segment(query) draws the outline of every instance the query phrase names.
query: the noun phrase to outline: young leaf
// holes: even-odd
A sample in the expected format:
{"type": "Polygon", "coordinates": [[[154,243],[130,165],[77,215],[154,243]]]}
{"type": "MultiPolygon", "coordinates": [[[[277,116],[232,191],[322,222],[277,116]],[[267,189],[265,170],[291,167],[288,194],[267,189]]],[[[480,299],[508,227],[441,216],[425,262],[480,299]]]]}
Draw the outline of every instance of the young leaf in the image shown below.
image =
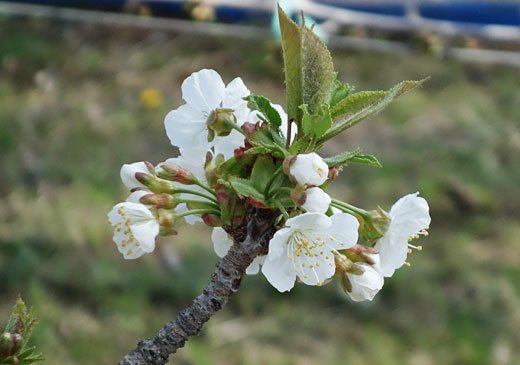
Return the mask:
{"type": "Polygon", "coordinates": [[[333,81],[331,95],[329,102],[329,105],[331,109],[332,110],[340,101],[344,99],[348,96],[354,91],[354,87],[351,85],[347,83],[343,84],[338,80],[336,79],[333,81]]]}
{"type": "Polygon", "coordinates": [[[331,108],[331,115],[333,119],[341,115],[348,114],[352,114],[357,112],[372,105],[381,101],[387,95],[387,91],[363,91],[348,96],[341,100],[331,108]]]}
{"type": "Polygon", "coordinates": [[[380,163],[375,156],[366,154],[362,154],[360,149],[357,149],[351,152],[347,151],[331,157],[325,158],[324,160],[328,165],[330,167],[339,167],[349,163],[353,163],[364,164],[369,165],[375,167],[382,167],[380,163]]]}
{"type": "Polygon", "coordinates": [[[299,106],[306,103],[310,113],[314,113],[319,106],[329,101],[333,81],[335,77],[331,55],[322,41],[303,22],[301,27],[297,26],[284,12],[278,5],[278,14],[282,39],[282,44],[285,70],[288,110],[289,117],[294,119],[299,126],[302,119],[302,111],[299,106]]]}
{"type": "MultiPolygon", "coordinates": [[[[419,81],[404,81],[385,92],[383,97],[377,96],[376,92],[367,92],[354,94],[352,97],[361,93],[360,100],[356,100],[355,105],[362,108],[357,110],[352,114],[348,114],[338,118],[337,116],[333,127],[319,140],[320,144],[326,141],[370,116],[378,113],[391,103],[394,99],[407,93],[419,86],[428,79],[424,79],[419,81]],[[365,102],[362,100],[368,100],[365,102]]],[[[351,111],[355,110],[346,106],[344,110],[351,111]]]]}
{"type": "Polygon", "coordinates": [[[302,60],[301,55],[302,41],[301,28],[287,16],[278,4],[278,16],[281,33],[286,86],[288,115],[292,118],[299,121],[301,112],[299,107],[303,102],[302,67],[302,60]]]}
{"type": "Polygon", "coordinates": [[[282,121],[280,116],[277,110],[272,106],[270,100],[262,96],[254,95],[250,95],[244,99],[246,100],[254,105],[256,110],[262,113],[265,118],[269,123],[274,130],[278,130],[280,128],[282,121]]]}
{"type": "Polygon", "coordinates": [[[273,160],[270,156],[262,155],[264,156],[259,156],[256,160],[251,173],[251,181],[254,187],[260,192],[264,192],[269,182],[272,178],[276,170],[276,166],[273,162],[273,160]]]}
{"type": "Polygon", "coordinates": [[[325,134],[329,130],[332,125],[332,119],[329,110],[329,106],[326,104],[321,105],[318,109],[315,114],[310,114],[308,110],[307,105],[303,104],[301,108],[303,112],[302,125],[305,136],[311,136],[317,138],[319,138],[325,134]]]}
{"type": "Polygon", "coordinates": [[[265,198],[263,194],[256,189],[252,181],[240,178],[234,177],[229,177],[229,181],[232,187],[235,191],[240,197],[251,197],[256,200],[260,202],[265,202],[265,198]]]}

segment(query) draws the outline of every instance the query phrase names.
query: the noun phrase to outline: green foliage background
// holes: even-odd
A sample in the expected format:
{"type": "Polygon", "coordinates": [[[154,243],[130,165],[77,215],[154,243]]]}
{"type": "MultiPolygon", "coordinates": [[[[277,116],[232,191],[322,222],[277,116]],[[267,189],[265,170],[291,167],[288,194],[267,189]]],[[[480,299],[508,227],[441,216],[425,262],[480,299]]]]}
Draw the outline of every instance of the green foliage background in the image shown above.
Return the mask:
{"type": "MultiPolygon", "coordinates": [[[[180,82],[192,72],[205,67],[217,69],[227,81],[240,75],[254,93],[283,104],[284,96],[281,52],[275,44],[253,42],[54,22],[3,18],[0,22],[0,318],[6,319],[19,291],[41,320],[33,339],[50,364],[113,364],[141,338],[152,334],[198,294],[207,281],[216,259],[209,238],[209,230],[183,226],[179,236],[161,240],[155,253],[134,262],[123,261],[113,246],[106,214],[113,204],[125,198],[126,193],[119,179],[120,164],[145,159],[156,163],[174,155],[161,123],[166,112],[180,104],[180,82]],[[165,101],[156,108],[148,108],[139,101],[140,92],[149,86],[158,89],[165,101]]],[[[190,341],[174,358],[173,364],[353,364],[415,364],[520,364],[520,74],[516,68],[469,66],[420,55],[403,57],[331,50],[340,79],[367,90],[387,88],[404,79],[432,78],[423,88],[396,101],[390,108],[326,146],[330,155],[359,147],[379,158],[384,169],[355,166],[347,168],[333,188],[335,195],[365,208],[388,207],[401,195],[418,190],[430,201],[432,217],[431,236],[422,242],[425,251],[411,255],[411,269],[404,268],[388,281],[374,303],[350,303],[335,283],[319,289],[299,285],[288,294],[280,295],[260,276],[246,278],[239,293],[210,323],[201,336],[190,341]]]]}

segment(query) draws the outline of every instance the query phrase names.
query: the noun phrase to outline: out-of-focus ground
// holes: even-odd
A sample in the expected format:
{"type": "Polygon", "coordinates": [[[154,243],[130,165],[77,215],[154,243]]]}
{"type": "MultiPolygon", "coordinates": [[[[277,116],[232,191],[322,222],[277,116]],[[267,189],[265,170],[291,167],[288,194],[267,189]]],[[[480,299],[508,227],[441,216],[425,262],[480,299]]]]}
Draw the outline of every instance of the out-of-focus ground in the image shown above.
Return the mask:
{"type": "MultiPolygon", "coordinates": [[[[124,261],[115,248],[105,213],[127,195],[118,177],[121,164],[145,159],[157,163],[175,154],[163,130],[163,115],[180,104],[180,84],[191,72],[204,68],[216,68],[227,81],[239,75],[253,91],[282,104],[284,100],[280,50],[273,44],[55,22],[0,18],[0,323],[20,292],[41,319],[33,341],[47,358],[46,364],[113,364],[141,338],[151,335],[193,299],[207,282],[216,260],[207,228],[182,226],[179,236],[160,240],[156,253],[135,261],[124,261]]],[[[325,154],[358,147],[379,157],[384,169],[352,165],[343,172],[333,191],[337,196],[371,210],[379,204],[387,210],[398,197],[417,190],[430,201],[432,220],[430,236],[422,241],[424,251],[410,255],[411,267],[399,270],[372,303],[351,303],[334,282],[321,289],[299,285],[288,294],[279,294],[260,276],[247,278],[228,306],[211,320],[200,337],[192,339],[174,358],[172,364],[258,365],[263,364],[349,364],[353,365],[520,364],[520,73],[518,69],[469,66],[420,55],[414,57],[332,51],[340,78],[357,86],[358,90],[387,88],[404,79],[432,78],[422,89],[401,99],[380,115],[351,130],[327,149],[325,154]]]]}

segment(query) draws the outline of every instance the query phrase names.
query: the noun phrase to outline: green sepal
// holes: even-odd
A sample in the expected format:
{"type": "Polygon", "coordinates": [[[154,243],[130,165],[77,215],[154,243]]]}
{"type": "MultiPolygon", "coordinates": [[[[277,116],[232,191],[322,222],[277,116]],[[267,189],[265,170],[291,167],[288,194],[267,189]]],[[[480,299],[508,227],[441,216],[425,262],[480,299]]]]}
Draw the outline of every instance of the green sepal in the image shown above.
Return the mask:
{"type": "Polygon", "coordinates": [[[362,154],[360,149],[352,151],[347,151],[331,157],[323,158],[329,167],[340,167],[346,164],[351,163],[363,164],[375,167],[382,167],[382,166],[376,157],[372,155],[366,154],[362,154]]]}
{"type": "Polygon", "coordinates": [[[282,123],[281,117],[276,109],[272,105],[269,99],[265,98],[264,96],[254,95],[249,95],[243,99],[252,104],[255,109],[262,113],[263,119],[261,115],[260,118],[265,121],[266,121],[270,124],[271,128],[277,131],[280,127],[282,123]]]}

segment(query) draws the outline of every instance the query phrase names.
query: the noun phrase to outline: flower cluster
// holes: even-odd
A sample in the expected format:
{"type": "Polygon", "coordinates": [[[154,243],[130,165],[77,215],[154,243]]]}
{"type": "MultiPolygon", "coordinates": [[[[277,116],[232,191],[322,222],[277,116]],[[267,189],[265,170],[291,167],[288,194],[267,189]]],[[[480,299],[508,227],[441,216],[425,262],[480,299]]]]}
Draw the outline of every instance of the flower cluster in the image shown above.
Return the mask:
{"type": "Polygon", "coordinates": [[[397,201],[387,213],[381,208],[367,211],[329,196],[326,189],[347,163],[379,164],[373,156],[361,154],[358,150],[323,159],[318,153],[326,139],[334,136],[334,98],[348,99],[351,93],[344,84],[335,83],[326,106],[312,109],[305,105],[300,108],[302,114],[299,120],[288,116],[281,106],[272,103],[264,97],[252,94],[239,77],[226,85],[216,71],[205,69],[190,75],[182,84],[182,94],[185,104],[170,112],[165,119],[165,128],[172,145],[178,147],[180,154],[155,166],[147,161],[125,164],[121,169],[121,179],[130,192],[127,200],[114,206],[107,216],[114,230],[113,240],[124,259],[135,259],[154,251],[156,237],[175,234],[180,218],[191,224],[202,223],[211,227],[214,250],[219,257],[225,256],[235,241],[231,233],[246,223],[246,212],[252,209],[265,209],[277,212],[276,231],[269,243],[267,255],[257,257],[247,269],[246,274],[262,273],[275,288],[282,292],[291,290],[297,281],[308,285],[321,286],[337,277],[346,293],[354,301],[371,300],[383,286],[385,277],[391,277],[395,270],[405,265],[409,250],[422,248],[409,242],[427,232],[430,222],[428,204],[418,193],[406,195],[397,201]]]}

